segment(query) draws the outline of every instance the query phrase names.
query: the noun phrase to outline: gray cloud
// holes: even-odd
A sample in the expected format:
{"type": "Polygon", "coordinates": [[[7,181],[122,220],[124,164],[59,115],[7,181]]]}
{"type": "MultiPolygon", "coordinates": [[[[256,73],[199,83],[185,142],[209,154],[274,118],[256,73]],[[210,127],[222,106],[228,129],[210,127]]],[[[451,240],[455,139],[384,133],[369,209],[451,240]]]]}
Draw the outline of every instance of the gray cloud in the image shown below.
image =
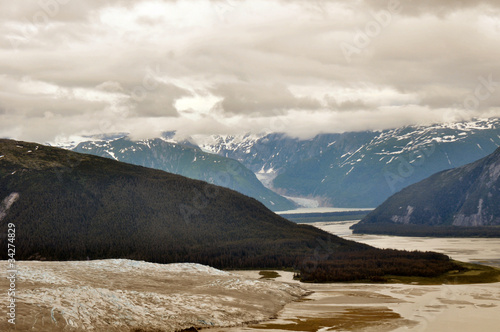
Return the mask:
{"type": "Polygon", "coordinates": [[[71,0],[55,0],[37,1],[22,0],[10,2],[0,2],[0,18],[6,20],[17,20],[28,21],[35,25],[43,24],[47,21],[70,22],[91,20],[93,18],[90,15],[106,7],[121,6],[132,8],[134,0],[108,0],[104,1],[94,0],[79,1],[71,0]]]}
{"type": "Polygon", "coordinates": [[[337,107],[337,109],[346,111],[355,110],[368,110],[371,108],[370,107],[360,100],[355,100],[351,101],[346,101],[342,103],[340,103],[337,107]]]}
{"type": "Polygon", "coordinates": [[[276,112],[285,111],[293,109],[302,109],[307,110],[318,109],[321,107],[320,102],[312,98],[302,97],[295,97],[283,84],[278,84],[232,83],[225,83],[218,86],[212,90],[214,94],[223,98],[222,101],[217,104],[216,109],[225,113],[258,115],[263,116],[271,116],[276,115],[276,112]]]}
{"type": "Polygon", "coordinates": [[[387,9],[390,3],[400,3],[402,9],[401,13],[407,15],[429,15],[443,16],[457,11],[480,7],[500,8],[500,2],[493,0],[479,0],[475,1],[463,0],[364,0],[362,4],[378,9],[387,9]]]}
{"type": "Polygon", "coordinates": [[[173,1],[80,1],[52,0],[60,5],[45,10],[37,2],[3,1],[0,7],[0,134],[36,140],[50,140],[56,137],[115,130],[134,132],[138,138],[161,131],[161,125],[187,134],[201,132],[258,131],[265,127],[271,129],[276,121],[288,121],[284,129],[306,136],[320,132],[387,128],[395,125],[446,121],[451,117],[498,116],[500,99],[500,69],[500,24],[498,20],[499,1],[461,1],[443,0],[401,1],[401,13],[394,13],[383,22],[374,13],[388,8],[389,0],[345,1],[268,1],[222,0],[207,2],[173,1]],[[490,89],[482,88],[480,100],[474,96],[478,88],[491,75],[490,89]],[[48,19],[33,19],[44,13],[48,19]],[[351,53],[346,54],[346,44],[351,53]]]}
{"type": "Polygon", "coordinates": [[[18,81],[11,77],[0,77],[0,100],[6,113],[23,115],[29,118],[41,118],[57,114],[61,116],[68,117],[84,114],[101,110],[107,105],[105,101],[85,99],[80,98],[71,91],[58,89],[52,86],[33,81],[28,78],[23,78],[18,81]],[[27,90],[33,89],[37,89],[37,93],[27,93],[27,90]]]}
{"type": "Polygon", "coordinates": [[[181,89],[174,85],[170,84],[164,84],[160,83],[157,85],[153,84],[150,88],[142,86],[138,86],[132,90],[132,102],[136,115],[152,117],[179,116],[177,109],[173,106],[176,100],[182,97],[191,95],[188,91],[181,89]]]}

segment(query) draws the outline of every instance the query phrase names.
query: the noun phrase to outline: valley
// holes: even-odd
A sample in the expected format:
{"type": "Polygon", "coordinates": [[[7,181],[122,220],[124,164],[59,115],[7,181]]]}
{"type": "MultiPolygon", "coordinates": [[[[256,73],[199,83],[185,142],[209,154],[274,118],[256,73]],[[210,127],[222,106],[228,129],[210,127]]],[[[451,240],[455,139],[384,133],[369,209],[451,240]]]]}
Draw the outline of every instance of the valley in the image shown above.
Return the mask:
{"type": "MultiPolygon", "coordinates": [[[[2,222],[17,224],[16,243],[18,247],[17,308],[19,328],[52,331],[68,330],[145,331],[178,331],[192,327],[226,331],[326,331],[330,329],[353,331],[443,330],[458,331],[472,320],[479,319],[485,332],[498,323],[494,317],[500,298],[498,271],[486,266],[481,268],[454,261],[448,258],[494,266],[499,266],[499,239],[418,238],[352,234],[350,227],[359,220],[349,221],[361,214],[372,213],[370,209],[329,208],[321,207],[283,211],[283,215],[309,224],[298,224],[274,214],[257,201],[227,189],[164,172],[93,156],[26,142],[0,140],[2,159],[0,171],[2,202],[2,222]],[[187,217],[180,207],[191,199],[193,190],[205,194],[206,204],[191,206],[196,209],[187,217]],[[279,270],[275,281],[262,280],[278,267],[296,268],[294,272],[279,270]],[[297,273],[305,283],[292,278],[297,273]],[[460,318],[450,323],[449,319],[459,314],[460,318]]],[[[9,331],[13,326],[2,324],[1,329],[9,331]]],[[[6,278],[0,287],[8,287],[6,278]]]]}
{"type": "MultiPolygon", "coordinates": [[[[461,268],[447,256],[438,253],[410,252],[399,250],[384,250],[341,238],[309,225],[297,224],[273,213],[257,200],[228,189],[174,174],[95,156],[27,142],[0,139],[0,197],[5,197],[2,201],[2,218],[5,225],[16,224],[16,245],[20,247],[16,260],[90,260],[123,258],[159,263],[193,262],[224,269],[292,268],[298,271],[302,281],[319,282],[377,280],[387,275],[434,277],[461,268]],[[317,255],[328,257],[317,262],[317,255]]],[[[4,235],[0,240],[0,245],[7,246],[9,239],[4,235]]],[[[9,257],[5,250],[0,255],[4,260],[9,257]]]]}
{"type": "MultiPolygon", "coordinates": [[[[163,140],[134,143],[119,137],[94,154],[108,154],[106,158],[21,141],[1,140],[0,189],[3,221],[20,227],[15,241],[22,249],[19,254],[17,311],[21,328],[46,330],[167,331],[208,328],[217,331],[325,331],[334,330],[357,331],[460,331],[470,320],[481,319],[482,328],[487,331],[498,323],[494,317],[500,298],[500,238],[478,239],[423,237],[353,234],[350,228],[381,210],[371,208],[323,207],[317,197],[287,196],[288,201],[301,202],[312,208],[296,208],[287,204],[274,206],[281,211],[277,216],[255,199],[225,188],[155,169],[119,162],[117,154],[108,148],[119,149],[123,160],[130,149],[141,161],[135,163],[154,167],[160,155],[170,167],[177,162],[166,151],[173,148],[183,152],[179,155],[190,164],[199,159],[210,163],[178,170],[208,170],[204,177],[219,171],[206,166],[229,163],[241,170],[245,167],[236,161],[163,140]],[[151,150],[150,146],[162,147],[165,151],[151,150]],[[460,318],[449,322],[458,313],[460,318]]],[[[440,181],[455,184],[466,178],[464,169],[481,179],[486,179],[490,200],[485,199],[484,211],[495,211],[495,198],[498,151],[472,164],[438,174],[460,174],[460,180],[440,181]]],[[[91,142],[84,145],[102,148],[101,143],[91,142]]],[[[471,174],[466,191],[476,179],[471,174]]],[[[248,171],[258,184],[264,188],[255,175],[248,171]]]]}
{"type": "MultiPolygon", "coordinates": [[[[474,330],[495,331],[499,323],[497,312],[500,305],[500,282],[495,283],[456,285],[452,284],[424,285],[393,283],[388,284],[332,283],[323,284],[301,283],[293,279],[293,272],[277,270],[278,278],[263,279],[259,270],[223,271],[197,264],[157,264],[122,259],[58,262],[18,261],[18,323],[15,330],[76,331],[90,330],[105,331],[173,331],[194,326],[198,328],[208,327],[207,331],[229,332],[256,331],[299,331],[310,332],[335,330],[350,331],[469,331],[474,330]]],[[[449,255],[454,259],[500,267],[500,239],[420,238],[352,234],[349,228],[355,221],[342,222],[317,222],[314,226],[345,238],[383,248],[414,250],[432,250],[449,255]]],[[[1,331],[15,331],[1,321],[1,331]]],[[[5,287],[6,280],[2,279],[0,287],[5,287]]]]}

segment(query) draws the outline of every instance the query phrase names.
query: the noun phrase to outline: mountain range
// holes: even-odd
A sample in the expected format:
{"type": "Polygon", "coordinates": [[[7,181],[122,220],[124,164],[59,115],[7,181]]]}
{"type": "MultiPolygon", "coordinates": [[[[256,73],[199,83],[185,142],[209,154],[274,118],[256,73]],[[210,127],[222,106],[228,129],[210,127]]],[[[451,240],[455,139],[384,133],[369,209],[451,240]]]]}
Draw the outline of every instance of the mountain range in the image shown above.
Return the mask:
{"type": "Polygon", "coordinates": [[[486,156],[494,151],[500,144],[500,119],[492,119],[424,126],[412,126],[380,131],[349,132],[337,134],[321,134],[309,139],[292,138],[284,134],[198,137],[193,140],[201,149],[226,157],[236,159],[255,173],[267,186],[284,195],[314,198],[324,205],[339,207],[376,207],[394,193],[435,173],[443,170],[461,166],[486,156]]]}
{"type": "Polygon", "coordinates": [[[407,186],[422,180],[439,171],[462,166],[491,154],[500,144],[500,119],[491,119],[423,126],[410,126],[380,131],[349,132],[333,134],[321,134],[309,139],[294,138],[282,133],[262,135],[223,136],[219,135],[208,136],[198,135],[178,141],[171,132],[165,137],[150,140],[130,141],[122,136],[105,139],[91,139],[73,147],[74,151],[88,153],[130,163],[159,169],[224,186],[257,199],[274,211],[290,210],[305,202],[313,205],[355,208],[376,207],[393,194],[407,186]]]}
{"type": "MultiPolygon", "coordinates": [[[[296,224],[275,214],[258,201],[228,189],[178,175],[100,157],[32,143],[0,139],[0,188],[2,229],[0,235],[0,246],[7,248],[7,244],[15,245],[15,260],[68,260],[126,258],[160,263],[193,262],[221,268],[294,268],[300,271],[301,279],[307,281],[333,281],[368,280],[388,275],[411,276],[437,276],[460,267],[443,254],[378,249],[341,238],[311,226],[296,224]],[[8,235],[8,229],[14,229],[15,239],[8,235]]],[[[7,259],[9,255],[7,250],[0,252],[0,259],[7,259]]]]}
{"type": "Polygon", "coordinates": [[[500,236],[500,147],[494,153],[475,162],[453,169],[440,172],[424,180],[409,186],[392,196],[376,209],[370,213],[359,223],[352,227],[355,232],[396,234],[403,235],[439,235],[444,234],[449,236],[466,235],[500,236]]]}

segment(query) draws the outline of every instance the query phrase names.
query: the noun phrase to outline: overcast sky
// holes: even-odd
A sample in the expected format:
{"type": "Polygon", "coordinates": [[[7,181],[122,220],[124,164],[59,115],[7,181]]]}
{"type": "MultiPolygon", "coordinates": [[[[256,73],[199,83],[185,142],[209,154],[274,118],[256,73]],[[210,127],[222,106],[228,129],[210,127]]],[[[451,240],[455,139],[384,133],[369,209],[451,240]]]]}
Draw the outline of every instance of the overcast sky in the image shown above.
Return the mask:
{"type": "Polygon", "coordinates": [[[34,0],[0,1],[0,136],[42,142],[61,141],[73,136],[127,131],[137,138],[155,137],[164,130],[177,130],[181,135],[223,133],[231,134],[266,131],[284,131],[296,136],[307,137],[318,133],[388,128],[410,124],[424,124],[500,115],[500,80],[500,1],[422,0],[243,1],[234,0],[206,1],[34,0]]]}

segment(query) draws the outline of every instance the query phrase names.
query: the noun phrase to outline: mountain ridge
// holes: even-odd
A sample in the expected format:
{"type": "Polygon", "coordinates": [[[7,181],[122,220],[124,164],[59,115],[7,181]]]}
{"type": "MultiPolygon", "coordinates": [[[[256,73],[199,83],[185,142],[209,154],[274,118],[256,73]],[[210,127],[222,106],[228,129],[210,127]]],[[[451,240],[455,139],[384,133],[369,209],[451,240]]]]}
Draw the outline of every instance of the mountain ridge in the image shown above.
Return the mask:
{"type": "Polygon", "coordinates": [[[380,131],[350,132],[339,134],[322,134],[310,139],[301,139],[289,137],[283,134],[228,136],[216,136],[209,139],[198,138],[198,145],[204,150],[238,160],[250,169],[267,180],[268,186],[286,196],[316,197],[327,205],[338,207],[376,207],[392,194],[441,170],[461,166],[483,157],[492,152],[500,145],[500,119],[493,118],[472,121],[424,126],[410,126],[380,131]]]}
{"type": "MultiPolygon", "coordinates": [[[[251,172],[244,172],[244,176],[233,175],[232,186],[226,186],[258,199],[274,211],[288,210],[304,203],[304,198],[312,206],[328,206],[354,208],[376,207],[394,193],[435,173],[447,169],[461,166],[481,158],[494,151],[500,144],[500,119],[493,118],[424,126],[409,126],[379,131],[350,132],[334,134],[321,134],[309,139],[292,138],[283,133],[232,135],[198,135],[177,141],[174,131],[162,138],[167,144],[190,147],[199,154],[208,153],[237,161],[251,172]],[[264,191],[259,182],[272,191],[264,191]]],[[[179,159],[185,152],[152,147],[149,156],[134,161],[132,157],[125,161],[174,172],[210,182],[220,170],[216,168],[203,174],[192,170],[197,167],[186,161],[180,171],[164,164],[163,158],[170,153],[174,159],[179,159]]],[[[111,158],[121,155],[109,147],[92,147],[93,142],[81,143],[76,150],[80,152],[88,152],[111,158]]],[[[204,167],[213,168],[213,163],[205,163],[204,167]]]]}
{"type": "Polygon", "coordinates": [[[472,163],[456,168],[439,172],[426,179],[407,187],[389,198],[381,205],[369,214],[358,224],[352,227],[356,232],[370,232],[371,228],[375,229],[379,225],[385,225],[379,229],[397,228],[401,225],[439,227],[445,226],[454,228],[454,233],[459,233],[461,227],[468,231],[472,228],[481,228],[485,234],[500,234],[500,192],[500,147],[494,152],[486,157],[472,163]],[[492,232],[487,232],[490,227],[492,232]]]}

